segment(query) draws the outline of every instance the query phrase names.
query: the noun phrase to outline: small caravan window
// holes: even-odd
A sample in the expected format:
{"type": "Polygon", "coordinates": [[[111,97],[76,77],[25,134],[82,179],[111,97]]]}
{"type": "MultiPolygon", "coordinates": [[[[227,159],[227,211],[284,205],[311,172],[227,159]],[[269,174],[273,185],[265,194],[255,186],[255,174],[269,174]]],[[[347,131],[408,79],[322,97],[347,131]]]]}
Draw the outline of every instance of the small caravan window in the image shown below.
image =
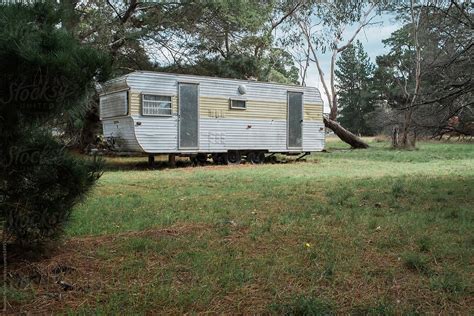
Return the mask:
{"type": "Polygon", "coordinates": [[[144,94],[142,97],[142,115],[147,116],[172,116],[171,96],[166,96],[154,95],[144,94]]]}
{"type": "Polygon", "coordinates": [[[246,108],[246,102],[245,100],[241,100],[231,99],[230,102],[230,108],[233,109],[240,109],[245,110],[246,108]]]}
{"type": "Polygon", "coordinates": [[[128,114],[128,91],[120,91],[100,96],[100,119],[115,117],[124,116],[128,114]]]}

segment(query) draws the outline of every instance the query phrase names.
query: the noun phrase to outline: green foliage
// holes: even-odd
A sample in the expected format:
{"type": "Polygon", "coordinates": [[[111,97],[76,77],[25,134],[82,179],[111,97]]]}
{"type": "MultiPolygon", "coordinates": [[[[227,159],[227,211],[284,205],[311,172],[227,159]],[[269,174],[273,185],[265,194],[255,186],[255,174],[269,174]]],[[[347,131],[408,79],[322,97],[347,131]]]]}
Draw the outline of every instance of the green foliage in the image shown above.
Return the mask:
{"type": "Polygon", "coordinates": [[[370,119],[367,115],[374,110],[375,95],[373,91],[373,78],[374,66],[371,62],[367,54],[364,50],[361,42],[358,39],[355,44],[343,51],[336,63],[338,68],[335,71],[337,81],[338,97],[338,104],[340,107],[338,121],[346,128],[352,132],[361,135],[373,135],[373,131],[370,119]]]}
{"type": "Polygon", "coordinates": [[[298,84],[298,70],[293,64],[292,57],[285,51],[278,49],[272,49],[265,53],[265,57],[257,57],[251,54],[246,53],[242,54],[233,54],[225,59],[220,56],[211,57],[207,56],[202,56],[197,59],[194,64],[188,65],[172,65],[161,68],[162,71],[180,73],[210,76],[216,76],[226,78],[247,79],[254,78],[262,81],[275,82],[287,84],[298,84]]]}
{"type": "Polygon", "coordinates": [[[389,38],[381,41],[390,48],[389,53],[381,56],[377,56],[377,69],[375,73],[375,81],[377,90],[381,98],[388,101],[389,105],[394,108],[398,108],[406,105],[409,101],[414,89],[415,71],[415,47],[413,41],[412,27],[409,23],[398,30],[393,32],[389,38]],[[405,93],[405,87],[407,90],[405,93]]]}
{"type": "Polygon", "coordinates": [[[472,61],[474,54],[472,47],[472,19],[474,7],[466,3],[458,3],[454,5],[437,4],[415,6],[415,15],[420,17],[416,29],[416,35],[420,52],[420,88],[415,97],[416,61],[415,28],[411,21],[410,10],[404,3],[395,4],[399,17],[405,24],[382,42],[390,49],[388,53],[377,57],[377,69],[375,73],[375,84],[380,102],[387,105],[377,109],[379,124],[391,125],[398,124],[405,124],[418,135],[441,136],[446,133],[454,132],[463,135],[474,135],[474,120],[472,100],[474,84],[471,79],[474,67],[472,61]]]}
{"type": "Polygon", "coordinates": [[[2,217],[6,222],[7,231],[14,235],[19,242],[38,242],[43,239],[55,237],[61,232],[64,224],[68,219],[72,208],[78,200],[94,183],[100,175],[100,163],[86,160],[80,159],[65,151],[63,146],[48,134],[36,129],[23,131],[13,146],[9,148],[8,174],[2,179],[7,182],[3,188],[3,202],[0,209],[2,217]]]}
{"type": "Polygon", "coordinates": [[[107,58],[89,47],[79,45],[73,37],[58,26],[60,15],[57,5],[49,2],[30,5],[0,5],[0,64],[1,74],[0,89],[2,96],[0,103],[0,202],[0,217],[5,223],[7,231],[15,237],[17,242],[26,243],[38,242],[58,235],[69,217],[71,209],[100,175],[100,163],[83,160],[65,151],[53,136],[56,119],[66,112],[77,109],[93,88],[93,80],[105,80],[109,71],[107,58]]]}
{"type": "MultiPolygon", "coordinates": [[[[61,26],[82,43],[87,43],[99,50],[110,54],[113,66],[112,71],[115,77],[136,70],[148,70],[243,79],[253,79],[290,84],[297,84],[299,76],[292,57],[286,50],[275,47],[272,22],[278,19],[293,7],[296,3],[269,1],[161,1],[151,3],[140,1],[117,2],[111,1],[87,0],[89,1],[61,1],[61,26]]],[[[64,130],[68,139],[73,140],[75,145],[84,149],[95,142],[99,133],[98,100],[90,103],[87,111],[74,111],[60,118],[65,122],[64,130]]]]}
{"type": "Polygon", "coordinates": [[[170,64],[158,67],[164,71],[243,79],[255,78],[261,81],[270,81],[296,84],[298,80],[298,70],[294,65],[293,57],[286,50],[274,47],[270,21],[282,10],[288,10],[288,8],[280,8],[273,2],[219,1],[202,3],[194,9],[200,12],[200,17],[195,20],[194,24],[178,26],[185,32],[193,34],[193,40],[187,40],[183,47],[188,51],[186,60],[179,59],[170,64]]]}

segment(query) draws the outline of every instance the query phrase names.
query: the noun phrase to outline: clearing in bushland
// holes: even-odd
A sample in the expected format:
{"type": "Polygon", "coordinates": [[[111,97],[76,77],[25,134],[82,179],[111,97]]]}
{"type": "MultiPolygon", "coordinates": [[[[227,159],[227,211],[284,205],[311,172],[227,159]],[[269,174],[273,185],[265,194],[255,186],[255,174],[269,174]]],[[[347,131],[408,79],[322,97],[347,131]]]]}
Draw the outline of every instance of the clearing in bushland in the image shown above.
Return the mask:
{"type": "Polygon", "coordinates": [[[73,221],[67,229],[68,235],[50,255],[26,266],[18,259],[9,266],[11,285],[8,291],[8,302],[16,312],[127,313],[172,313],[197,312],[226,313],[384,313],[455,313],[468,314],[473,312],[474,196],[474,146],[470,144],[424,142],[414,151],[391,150],[388,143],[371,141],[371,148],[363,151],[347,150],[341,142],[332,140],[328,144],[329,153],[312,154],[305,162],[257,165],[190,167],[147,171],[146,161],[135,158],[108,159],[109,167],[90,196],[75,211],[73,221]]]}

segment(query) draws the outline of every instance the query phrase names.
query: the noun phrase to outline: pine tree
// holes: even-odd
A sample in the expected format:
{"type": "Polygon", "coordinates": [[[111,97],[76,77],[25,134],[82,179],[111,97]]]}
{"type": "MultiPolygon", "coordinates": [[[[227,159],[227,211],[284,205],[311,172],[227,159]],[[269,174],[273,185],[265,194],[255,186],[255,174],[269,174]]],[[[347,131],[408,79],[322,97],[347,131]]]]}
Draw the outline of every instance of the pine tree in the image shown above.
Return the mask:
{"type": "Polygon", "coordinates": [[[88,47],[80,44],[69,34],[59,27],[61,20],[57,3],[52,1],[26,5],[20,4],[0,6],[0,220],[4,223],[3,231],[14,237],[15,241],[24,244],[40,242],[58,235],[70,216],[71,210],[75,204],[90,188],[101,174],[100,166],[97,162],[80,159],[68,152],[54,136],[55,123],[62,115],[79,107],[94,88],[94,80],[105,80],[108,72],[108,58],[88,47]]]}
{"type": "Polygon", "coordinates": [[[338,68],[336,69],[335,73],[337,81],[339,111],[339,115],[338,119],[341,124],[346,127],[352,132],[361,135],[372,135],[373,131],[366,115],[374,110],[374,95],[372,91],[372,78],[374,71],[374,66],[371,62],[360,41],[357,40],[355,44],[343,51],[336,64],[338,68]]]}

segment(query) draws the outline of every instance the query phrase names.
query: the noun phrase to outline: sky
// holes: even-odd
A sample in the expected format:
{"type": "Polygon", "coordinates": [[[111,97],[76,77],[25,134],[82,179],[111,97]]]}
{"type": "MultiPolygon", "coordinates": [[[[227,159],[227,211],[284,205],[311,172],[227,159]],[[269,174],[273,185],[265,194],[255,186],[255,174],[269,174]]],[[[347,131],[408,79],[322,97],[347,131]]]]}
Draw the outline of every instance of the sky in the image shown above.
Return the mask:
{"type": "MultiPolygon", "coordinates": [[[[376,16],[371,22],[378,23],[367,26],[360,32],[356,38],[360,41],[371,60],[374,64],[377,56],[387,53],[388,49],[384,47],[382,40],[390,37],[391,33],[395,31],[401,27],[398,21],[395,20],[393,15],[385,14],[380,16],[376,16]]],[[[315,64],[311,62],[306,81],[308,86],[313,86],[319,89],[324,102],[324,112],[327,113],[329,112],[327,97],[317,71],[315,64]]],[[[331,53],[327,53],[325,54],[320,54],[320,63],[326,78],[325,80],[329,87],[329,76],[331,53]]],[[[354,33],[358,25],[356,23],[350,27],[349,26],[344,34],[344,40],[340,43],[345,43],[354,33]]]]}

